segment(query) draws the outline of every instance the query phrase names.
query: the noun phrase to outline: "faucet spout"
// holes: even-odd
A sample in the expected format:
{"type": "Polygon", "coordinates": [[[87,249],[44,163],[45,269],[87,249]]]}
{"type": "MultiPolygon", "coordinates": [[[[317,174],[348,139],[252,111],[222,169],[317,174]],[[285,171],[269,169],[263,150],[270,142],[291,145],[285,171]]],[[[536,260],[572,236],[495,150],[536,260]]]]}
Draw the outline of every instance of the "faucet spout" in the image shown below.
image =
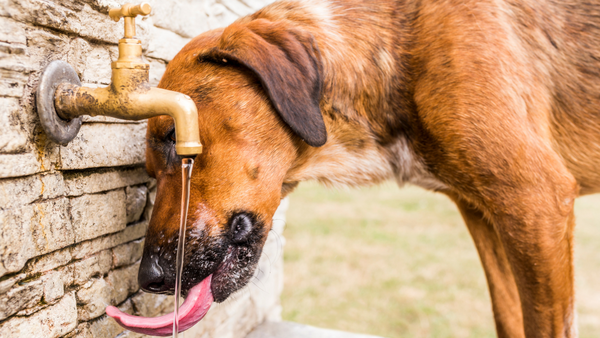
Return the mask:
{"type": "Polygon", "coordinates": [[[140,15],[148,15],[151,11],[150,5],[143,3],[136,6],[126,4],[117,9],[111,9],[109,14],[115,21],[119,21],[121,17],[125,17],[125,36],[119,42],[119,58],[111,64],[112,72],[111,85],[103,88],[92,88],[82,87],[74,69],[62,61],[54,61],[45,69],[36,94],[40,120],[50,138],[64,145],[75,137],[81,124],[81,115],[108,116],[126,120],[139,120],[161,115],[169,115],[175,120],[176,152],[181,156],[193,156],[201,153],[202,147],[200,141],[198,125],[198,113],[195,104],[191,98],[181,93],[149,87],[149,64],[143,61],[141,41],[135,38],[135,16],[140,15]]]}
{"type": "Polygon", "coordinates": [[[140,120],[162,115],[169,115],[175,120],[176,146],[176,153],[181,156],[192,156],[201,153],[202,149],[200,141],[198,125],[198,113],[194,101],[188,96],[184,94],[159,88],[152,88],[146,85],[140,86],[134,90],[115,90],[113,85],[102,88],[89,88],[63,82],[56,90],[54,105],[57,113],[62,119],[69,120],[85,115],[96,116],[100,115],[113,117],[126,120],[140,120]]]}

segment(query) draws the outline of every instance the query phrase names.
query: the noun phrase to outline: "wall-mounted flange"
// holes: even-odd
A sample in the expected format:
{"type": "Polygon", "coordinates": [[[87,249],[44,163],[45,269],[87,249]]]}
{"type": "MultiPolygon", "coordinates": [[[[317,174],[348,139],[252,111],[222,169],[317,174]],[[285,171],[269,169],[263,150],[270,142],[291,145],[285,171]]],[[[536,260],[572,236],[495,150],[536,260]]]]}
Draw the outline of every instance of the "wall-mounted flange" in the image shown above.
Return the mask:
{"type": "Polygon", "coordinates": [[[42,73],[36,94],[36,103],[39,117],[43,128],[49,138],[56,143],[63,145],[67,145],[77,135],[82,123],[82,116],[69,120],[63,120],[57,113],[55,107],[55,91],[60,84],[69,83],[80,86],[82,85],[74,69],[68,63],[58,60],[52,62],[46,67],[42,73]]]}

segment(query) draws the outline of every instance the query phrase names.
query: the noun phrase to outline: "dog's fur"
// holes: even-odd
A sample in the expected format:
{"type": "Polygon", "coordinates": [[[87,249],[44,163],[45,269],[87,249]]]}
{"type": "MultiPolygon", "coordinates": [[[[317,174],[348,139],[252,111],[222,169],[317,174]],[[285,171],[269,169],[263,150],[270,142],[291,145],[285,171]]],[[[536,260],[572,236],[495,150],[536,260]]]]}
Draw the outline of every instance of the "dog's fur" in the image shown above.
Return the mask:
{"type": "MultiPolygon", "coordinates": [[[[278,2],[223,29],[207,32],[192,40],[169,65],[159,86],[189,94],[200,111],[200,131],[205,151],[197,157],[193,175],[184,285],[187,289],[212,273],[214,298],[221,302],[250,279],[279,201],[301,181],[313,179],[331,185],[367,185],[393,178],[401,185],[407,182],[447,194],[458,206],[474,239],[488,280],[498,337],[577,337],[573,277],[573,205],[575,197],[600,191],[600,1],[556,0],[387,0],[373,1],[312,0],[278,2]],[[237,238],[239,214],[252,221],[237,238]]],[[[171,118],[153,118],[148,125],[147,169],[158,179],[158,195],[146,242],[145,257],[157,252],[168,284],[172,282],[180,187],[179,158],[174,154],[171,118]]]]}

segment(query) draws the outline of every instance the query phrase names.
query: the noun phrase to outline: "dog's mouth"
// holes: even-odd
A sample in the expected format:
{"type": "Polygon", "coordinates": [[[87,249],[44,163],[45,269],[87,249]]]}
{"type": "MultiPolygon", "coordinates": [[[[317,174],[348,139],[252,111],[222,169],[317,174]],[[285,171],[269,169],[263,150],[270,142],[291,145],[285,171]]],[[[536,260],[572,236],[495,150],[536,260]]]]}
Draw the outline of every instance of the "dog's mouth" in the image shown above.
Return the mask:
{"type": "MultiPolygon", "coordinates": [[[[205,316],[213,302],[213,295],[211,289],[212,274],[201,282],[189,290],[184,302],[180,308],[178,316],[179,320],[179,332],[182,332],[190,328],[198,322],[205,316]]],[[[113,318],[122,326],[129,330],[137,333],[158,336],[169,336],[173,334],[173,325],[174,317],[173,313],[154,318],[129,315],[110,305],[106,310],[107,315],[113,318]]]]}
{"type": "MultiPolygon", "coordinates": [[[[187,290],[182,290],[185,296],[185,301],[180,307],[178,316],[179,320],[179,332],[182,332],[190,328],[203,319],[214,301],[220,302],[224,300],[230,293],[223,294],[224,290],[232,287],[231,283],[236,284],[236,279],[242,277],[238,274],[233,274],[235,278],[232,277],[231,270],[235,270],[235,260],[240,250],[230,246],[226,252],[225,256],[214,272],[199,283],[187,290]]],[[[106,310],[107,315],[113,318],[123,327],[131,331],[142,334],[157,336],[170,336],[173,332],[174,313],[170,313],[159,317],[148,317],[136,316],[125,313],[113,306],[108,306],[106,310]]],[[[242,284],[245,284],[247,278],[243,278],[242,284]]],[[[245,250],[242,250],[244,256],[248,254],[245,250]]]]}

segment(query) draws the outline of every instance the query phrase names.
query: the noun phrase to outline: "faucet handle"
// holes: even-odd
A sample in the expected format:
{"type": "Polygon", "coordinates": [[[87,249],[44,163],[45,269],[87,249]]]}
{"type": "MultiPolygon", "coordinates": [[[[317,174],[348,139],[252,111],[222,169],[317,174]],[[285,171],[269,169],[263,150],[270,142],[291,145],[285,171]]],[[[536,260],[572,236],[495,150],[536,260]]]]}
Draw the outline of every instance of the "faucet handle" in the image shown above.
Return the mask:
{"type": "Polygon", "coordinates": [[[152,7],[147,3],[142,3],[138,5],[134,5],[129,3],[124,5],[120,8],[113,8],[109,10],[109,15],[115,22],[119,21],[121,17],[135,17],[139,15],[145,16],[151,13],[152,7]]]}
{"type": "Polygon", "coordinates": [[[109,10],[109,14],[110,18],[117,22],[123,17],[125,18],[124,30],[125,30],[124,38],[129,39],[135,37],[135,17],[139,15],[145,16],[151,13],[152,8],[149,4],[145,2],[137,5],[129,4],[125,4],[119,8],[113,8],[109,10]]]}

